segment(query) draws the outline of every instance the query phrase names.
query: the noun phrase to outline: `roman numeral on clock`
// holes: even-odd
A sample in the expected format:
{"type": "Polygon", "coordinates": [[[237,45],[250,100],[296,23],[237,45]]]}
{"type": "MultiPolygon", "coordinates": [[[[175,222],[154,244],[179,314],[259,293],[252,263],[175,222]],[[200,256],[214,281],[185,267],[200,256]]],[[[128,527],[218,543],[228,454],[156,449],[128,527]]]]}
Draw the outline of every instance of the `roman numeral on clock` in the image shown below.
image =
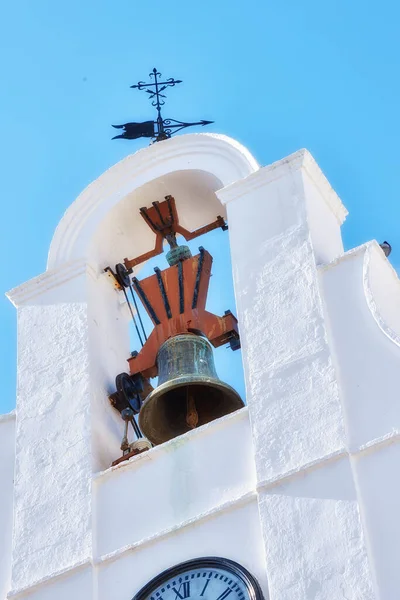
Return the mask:
{"type": "Polygon", "coordinates": [[[188,581],[181,583],[181,584],[178,589],[178,591],[176,588],[172,588],[173,591],[176,595],[175,600],[179,599],[182,600],[186,599],[186,598],[190,597],[190,582],[188,581]]]}
{"type": "Polygon", "coordinates": [[[216,600],[225,600],[227,597],[232,591],[232,589],[228,587],[216,600]]]}
{"type": "Polygon", "coordinates": [[[208,578],[206,582],[200,595],[201,597],[203,596],[206,589],[210,581],[210,578],[208,578]]]}

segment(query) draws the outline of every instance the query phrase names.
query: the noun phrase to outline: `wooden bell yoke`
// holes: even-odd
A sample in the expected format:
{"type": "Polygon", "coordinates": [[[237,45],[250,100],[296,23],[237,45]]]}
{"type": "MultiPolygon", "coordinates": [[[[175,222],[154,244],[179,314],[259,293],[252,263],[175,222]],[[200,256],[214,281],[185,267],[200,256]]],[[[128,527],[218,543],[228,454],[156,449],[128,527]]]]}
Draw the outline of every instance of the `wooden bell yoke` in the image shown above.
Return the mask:
{"type": "Polygon", "coordinates": [[[215,348],[228,343],[234,351],[240,347],[237,319],[230,311],[226,311],[225,315],[220,317],[205,310],[213,257],[200,246],[198,255],[192,257],[187,246],[178,246],[175,234],[180,234],[188,241],[217,228],[228,229],[224,219],[220,216],[212,223],[191,232],[180,226],[174,198],[168,195],[162,203],[154,202],[151,208],[141,208],[140,213],[157,237],[154,249],[133,259],[124,259],[126,269],[131,273],[133,267],[163,252],[163,241],[167,240],[171,248],[167,255],[167,260],[171,266],[163,271],[155,267],[155,274],[139,281],[135,276],[132,280],[133,286],[154,325],[152,332],[140,351],[128,360],[131,375],[141,374],[145,379],[157,376],[157,353],[162,344],[169,338],[180,334],[191,333],[205,336],[215,348]]]}

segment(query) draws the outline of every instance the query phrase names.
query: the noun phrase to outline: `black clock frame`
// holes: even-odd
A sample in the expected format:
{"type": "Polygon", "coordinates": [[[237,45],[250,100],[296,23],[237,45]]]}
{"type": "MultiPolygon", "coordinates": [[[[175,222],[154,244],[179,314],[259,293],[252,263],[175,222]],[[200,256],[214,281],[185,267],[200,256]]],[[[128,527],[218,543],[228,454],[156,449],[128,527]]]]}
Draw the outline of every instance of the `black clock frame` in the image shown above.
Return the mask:
{"type": "Polygon", "coordinates": [[[264,595],[258,582],[252,574],[240,564],[232,560],[219,557],[201,557],[180,563],[163,571],[149,582],[134,596],[132,600],[144,600],[154,592],[167,579],[178,576],[187,571],[197,568],[215,568],[222,569],[241,579],[247,590],[249,596],[249,600],[264,600],[264,595]]]}

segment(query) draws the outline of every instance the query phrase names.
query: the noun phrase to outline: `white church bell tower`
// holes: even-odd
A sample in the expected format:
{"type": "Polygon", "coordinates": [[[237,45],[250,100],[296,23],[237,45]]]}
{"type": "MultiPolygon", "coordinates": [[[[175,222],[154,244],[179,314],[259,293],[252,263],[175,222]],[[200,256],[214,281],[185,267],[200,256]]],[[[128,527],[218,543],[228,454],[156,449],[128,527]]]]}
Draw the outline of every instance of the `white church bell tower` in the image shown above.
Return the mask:
{"type": "MultiPolygon", "coordinates": [[[[154,144],[127,157],[93,182],[70,206],[53,235],[46,272],[8,293],[18,317],[18,388],[16,412],[0,417],[1,473],[0,550],[0,598],[42,600],[242,600],[396,600],[400,587],[400,528],[398,514],[400,495],[396,474],[400,463],[400,416],[398,398],[400,355],[400,283],[378,243],[370,242],[344,254],[340,230],[347,211],[306,149],[262,168],[246,149],[228,137],[206,134],[188,134],[154,144]],[[211,225],[224,227],[228,223],[237,314],[213,315],[204,308],[211,267],[206,234],[211,225]],[[213,348],[222,343],[238,347],[240,334],[246,390],[244,399],[213,372],[213,348]],[[154,328],[138,354],[131,355],[129,329],[131,286],[154,328]],[[169,268],[142,279],[139,258],[157,248],[167,250],[170,243],[169,268]],[[173,235],[201,233],[199,254],[192,257],[173,235]],[[180,229],[164,232],[173,212],[180,229]]],[[[139,328],[137,309],[131,306],[139,328]]]]}

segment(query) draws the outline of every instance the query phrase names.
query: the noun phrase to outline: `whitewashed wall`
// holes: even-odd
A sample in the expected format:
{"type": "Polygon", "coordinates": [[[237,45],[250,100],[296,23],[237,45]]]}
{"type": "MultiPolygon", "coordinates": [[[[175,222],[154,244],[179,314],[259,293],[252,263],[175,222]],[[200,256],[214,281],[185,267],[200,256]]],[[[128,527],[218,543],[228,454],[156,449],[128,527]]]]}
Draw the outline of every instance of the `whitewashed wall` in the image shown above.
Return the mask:
{"type": "Polygon", "coordinates": [[[252,444],[246,408],[218,422],[209,424],[198,431],[172,440],[140,456],[134,460],[95,476],[97,533],[96,538],[96,551],[99,556],[107,555],[121,548],[136,544],[211,512],[220,507],[240,499],[255,489],[255,469],[252,444]]]}
{"type": "Polygon", "coordinates": [[[400,504],[400,489],[394,476],[400,466],[400,404],[398,391],[400,386],[399,356],[400,352],[400,280],[376,242],[372,242],[349,252],[336,262],[321,269],[321,280],[329,318],[332,346],[336,357],[346,418],[348,437],[347,443],[358,492],[358,499],[369,543],[369,553],[380,598],[387,600],[397,597],[400,584],[400,574],[397,566],[400,561],[400,522],[398,516],[398,508],[400,504]]]}
{"type": "Polygon", "coordinates": [[[242,562],[258,579],[271,600],[394,600],[398,589],[399,529],[397,525],[398,488],[393,474],[398,467],[400,430],[398,425],[399,281],[375,242],[343,255],[340,227],[347,212],[310,155],[304,150],[261,170],[246,149],[227,137],[203,135],[181,136],[143,150],[116,165],[85,190],[62,218],[51,245],[47,272],[8,294],[18,309],[19,333],[17,424],[12,572],[10,598],[124,600],[132,597],[142,584],[168,566],[198,555],[217,554],[242,562]],[[153,240],[136,210],[168,193],[175,194],[184,225],[191,230],[225,213],[228,217],[234,280],[242,342],[248,405],[246,409],[168,443],[111,470],[108,465],[118,455],[122,424],[106,400],[116,374],[124,369],[128,348],[126,309],[102,272],[104,267],[150,248],[153,240]]]}
{"type": "Polygon", "coordinates": [[[15,412],[0,416],[0,598],[5,598],[7,593],[10,588],[11,576],[12,527],[13,519],[13,495],[14,473],[15,451],[15,412]]]}
{"type": "Polygon", "coordinates": [[[322,261],[336,259],[343,251],[340,236],[340,226],[347,212],[307,151],[301,151],[234,184],[217,193],[225,204],[230,225],[230,240],[247,387],[247,396],[255,454],[260,515],[272,599],[325,599],[345,597],[352,600],[365,600],[374,598],[366,544],[360,516],[360,509],[347,450],[346,430],[338,378],[332,354],[317,267],[322,261]]]}
{"type": "Polygon", "coordinates": [[[169,442],[133,459],[95,475],[93,479],[93,551],[90,558],[59,572],[56,577],[48,576],[25,589],[12,593],[11,597],[24,597],[37,600],[46,600],[52,598],[82,600],[92,597],[101,600],[128,600],[150,579],[160,571],[182,561],[199,556],[218,555],[239,561],[257,577],[267,596],[268,586],[255,485],[255,469],[247,408],[169,442]]]}

